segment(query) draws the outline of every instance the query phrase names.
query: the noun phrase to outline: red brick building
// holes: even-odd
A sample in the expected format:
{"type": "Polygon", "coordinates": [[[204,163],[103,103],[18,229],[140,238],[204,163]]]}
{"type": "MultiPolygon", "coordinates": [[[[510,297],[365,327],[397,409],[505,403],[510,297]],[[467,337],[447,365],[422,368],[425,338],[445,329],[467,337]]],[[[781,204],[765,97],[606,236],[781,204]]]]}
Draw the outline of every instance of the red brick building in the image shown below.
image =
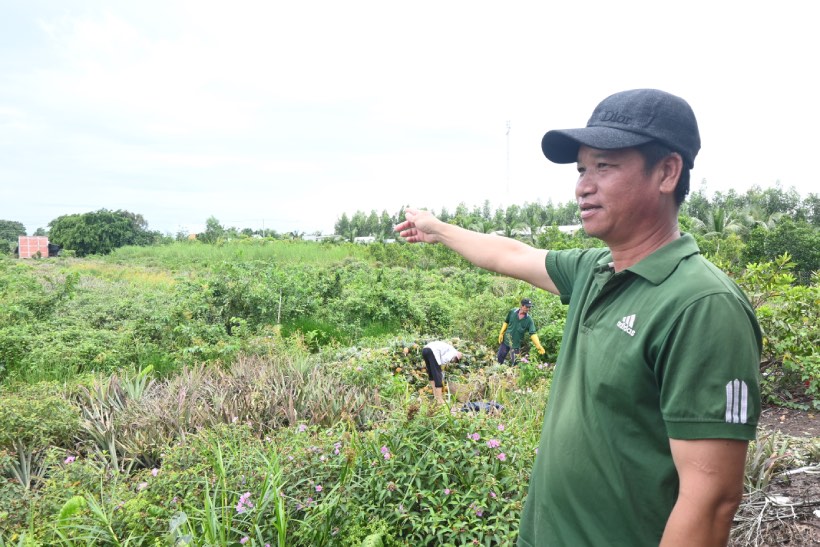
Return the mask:
{"type": "Polygon", "coordinates": [[[18,258],[49,257],[49,244],[48,237],[40,236],[18,236],[18,258]]]}

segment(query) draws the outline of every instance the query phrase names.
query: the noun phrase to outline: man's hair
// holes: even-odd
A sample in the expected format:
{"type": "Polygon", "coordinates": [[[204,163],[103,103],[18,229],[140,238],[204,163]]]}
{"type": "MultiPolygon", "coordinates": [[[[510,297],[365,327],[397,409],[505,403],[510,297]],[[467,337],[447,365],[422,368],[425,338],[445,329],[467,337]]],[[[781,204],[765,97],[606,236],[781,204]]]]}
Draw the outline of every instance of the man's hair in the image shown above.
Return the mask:
{"type": "MultiPolygon", "coordinates": [[[[676,151],[665,145],[657,141],[651,141],[651,142],[635,147],[643,157],[645,165],[644,166],[645,173],[648,174],[664,159],[676,151]]],[[[690,171],[684,160],[681,172],[674,194],[676,205],[680,206],[690,191],[690,171]]]]}

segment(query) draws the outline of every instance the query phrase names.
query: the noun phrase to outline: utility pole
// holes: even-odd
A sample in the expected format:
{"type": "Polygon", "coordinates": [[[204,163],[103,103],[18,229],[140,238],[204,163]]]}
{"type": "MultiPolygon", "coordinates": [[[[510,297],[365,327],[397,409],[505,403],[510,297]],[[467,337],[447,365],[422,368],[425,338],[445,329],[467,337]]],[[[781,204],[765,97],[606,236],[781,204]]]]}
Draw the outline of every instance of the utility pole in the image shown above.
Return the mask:
{"type": "Polygon", "coordinates": [[[507,197],[509,200],[510,192],[510,137],[511,121],[507,119],[506,126],[506,171],[507,193],[507,197]]]}

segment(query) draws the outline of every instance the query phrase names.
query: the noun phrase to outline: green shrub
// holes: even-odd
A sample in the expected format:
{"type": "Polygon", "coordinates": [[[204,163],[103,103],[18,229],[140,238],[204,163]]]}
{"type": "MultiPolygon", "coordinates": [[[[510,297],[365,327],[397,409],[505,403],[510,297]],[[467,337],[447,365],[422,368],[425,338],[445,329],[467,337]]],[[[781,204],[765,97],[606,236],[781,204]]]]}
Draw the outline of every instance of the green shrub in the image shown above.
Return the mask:
{"type": "Polygon", "coordinates": [[[62,395],[54,392],[59,388],[53,384],[44,383],[30,386],[20,386],[16,393],[10,393],[7,388],[0,399],[0,448],[12,449],[15,443],[20,443],[34,450],[39,450],[50,446],[73,447],[73,437],[78,427],[79,415],[77,408],[71,405],[62,395]]]}
{"type": "Polygon", "coordinates": [[[511,427],[498,428],[504,424],[501,417],[482,414],[450,417],[447,413],[419,414],[412,418],[363,436],[355,473],[345,490],[346,503],[343,509],[344,521],[339,523],[341,536],[346,534],[345,523],[362,523],[374,518],[386,522],[398,540],[410,545],[465,545],[477,541],[481,544],[507,544],[514,541],[524,497],[535,446],[523,441],[523,437],[511,427]]]}
{"type": "Polygon", "coordinates": [[[787,254],[772,262],[748,265],[747,269],[739,281],[753,304],[763,333],[762,374],[762,393],[769,401],[799,407],[820,409],[820,328],[820,290],[816,279],[808,286],[795,284],[795,279],[790,273],[794,266],[787,254]]]}

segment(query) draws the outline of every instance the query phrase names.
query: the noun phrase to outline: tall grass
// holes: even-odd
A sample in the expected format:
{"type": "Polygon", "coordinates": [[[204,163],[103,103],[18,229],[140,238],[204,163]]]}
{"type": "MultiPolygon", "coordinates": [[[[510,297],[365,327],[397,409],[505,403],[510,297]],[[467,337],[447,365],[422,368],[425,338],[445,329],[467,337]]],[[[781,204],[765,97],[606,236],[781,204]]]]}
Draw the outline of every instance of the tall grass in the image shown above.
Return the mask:
{"type": "Polygon", "coordinates": [[[330,265],[348,258],[367,260],[369,256],[366,246],[347,243],[321,243],[301,241],[263,240],[244,239],[217,245],[208,245],[197,242],[175,242],[166,245],[146,247],[129,246],[118,249],[102,259],[107,262],[130,265],[136,263],[174,268],[183,268],[195,265],[212,264],[225,261],[230,262],[260,261],[286,263],[307,263],[319,265],[330,265]]]}
{"type": "Polygon", "coordinates": [[[110,281],[121,282],[135,286],[151,286],[170,287],[176,282],[171,272],[148,268],[136,264],[108,263],[98,260],[66,259],[62,264],[66,270],[110,281]]]}

